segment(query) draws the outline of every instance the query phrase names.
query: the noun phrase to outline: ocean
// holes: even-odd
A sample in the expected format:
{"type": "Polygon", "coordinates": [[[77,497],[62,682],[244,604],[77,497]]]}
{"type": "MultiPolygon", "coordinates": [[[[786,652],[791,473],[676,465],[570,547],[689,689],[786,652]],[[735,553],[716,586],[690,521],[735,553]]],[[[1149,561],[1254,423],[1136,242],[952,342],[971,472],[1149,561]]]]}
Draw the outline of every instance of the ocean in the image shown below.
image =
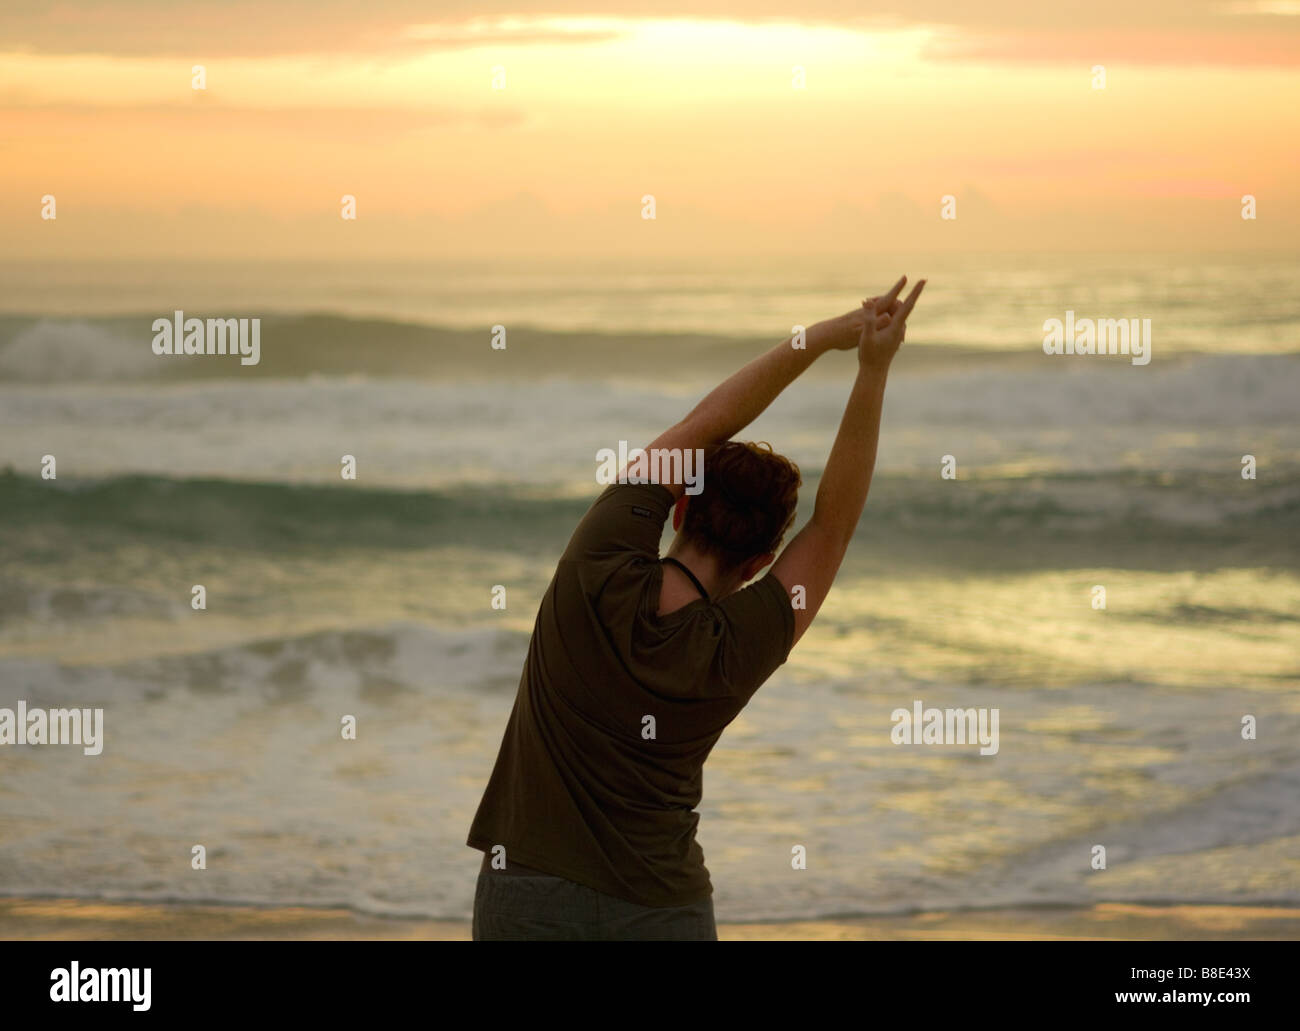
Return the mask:
{"type": "MultiPolygon", "coordinates": [[[[930,280],[889,383],[876,478],[854,543],[818,622],[723,737],[706,767],[700,830],[720,922],[1097,901],[1300,903],[1300,260],[1293,256],[913,256],[855,272],[843,260],[794,256],[787,262],[552,265],[5,264],[0,282],[0,705],[103,707],[105,748],[0,746],[0,895],[343,906],[371,914],[468,918],[479,857],[463,843],[512,703],[537,606],[569,534],[598,492],[596,451],[646,443],[726,374],[800,325],[844,311],[902,270],[930,280]],[[261,317],[261,361],[153,355],[151,322],[178,309],[199,317],[261,317]],[[1043,321],[1070,311],[1081,317],[1152,319],[1152,360],[1043,354],[1043,321]],[[891,712],[923,705],[999,710],[1000,749],[893,744],[891,712]],[[206,847],[207,869],[191,869],[192,846],[206,847]],[[492,325],[507,328],[505,350],[490,347],[492,325]],[[340,477],[342,455],[356,459],[356,480],[340,477]],[[357,718],[355,741],[339,734],[344,715],[357,718]],[[807,849],[807,870],[791,869],[794,846],[807,849]],[[206,588],[207,609],[191,608],[193,585],[206,588]],[[507,608],[492,608],[493,586],[506,587],[507,608]]],[[[799,523],[806,519],[855,369],[850,353],[825,356],[743,435],[790,455],[803,471],[799,523]]]]}

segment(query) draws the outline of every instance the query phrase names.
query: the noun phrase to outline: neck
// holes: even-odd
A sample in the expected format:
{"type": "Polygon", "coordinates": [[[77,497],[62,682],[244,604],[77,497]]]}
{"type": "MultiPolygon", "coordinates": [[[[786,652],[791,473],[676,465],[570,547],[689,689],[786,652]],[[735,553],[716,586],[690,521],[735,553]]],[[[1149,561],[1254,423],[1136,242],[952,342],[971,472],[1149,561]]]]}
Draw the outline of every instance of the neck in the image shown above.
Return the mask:
{"type": "MultiPolygon", "coordinates": [[[[694,574],[711,599],[717,600],[735,591],[741,584],[738,573],[723,571],[716,557],[685,544],[674,543],[668,550],[667,556],[679,561],[694,574]]],[[[687,586],[694,592],[694,587],[688,582],[687,586]]]]}

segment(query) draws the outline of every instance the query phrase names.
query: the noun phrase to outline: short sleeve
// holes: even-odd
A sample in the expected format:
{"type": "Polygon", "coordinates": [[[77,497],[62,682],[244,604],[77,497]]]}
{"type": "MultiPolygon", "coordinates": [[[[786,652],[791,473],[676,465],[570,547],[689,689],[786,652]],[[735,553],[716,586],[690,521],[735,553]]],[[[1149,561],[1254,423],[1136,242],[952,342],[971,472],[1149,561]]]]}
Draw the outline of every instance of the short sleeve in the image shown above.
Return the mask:
{"type": "Polygon", "coordinates": [[[760,580],[721,600],[714,609],[722,616],[722,640],[715,654],[715,676],[727,692],[748,699],[786,659],[793,646],[795,625],[792,606],[783,584],[770,572],[760,580]]]}
{"type": "Polygon", "coordinates": [[[660,484],[623,484],[615,483],[606,488],[595,501],[575,530],[562,557],[562,561],[581,562],[605,562],[611,559],[642,558],[657,559],[664,525],[673,503],[673,494],[660,484]]]}

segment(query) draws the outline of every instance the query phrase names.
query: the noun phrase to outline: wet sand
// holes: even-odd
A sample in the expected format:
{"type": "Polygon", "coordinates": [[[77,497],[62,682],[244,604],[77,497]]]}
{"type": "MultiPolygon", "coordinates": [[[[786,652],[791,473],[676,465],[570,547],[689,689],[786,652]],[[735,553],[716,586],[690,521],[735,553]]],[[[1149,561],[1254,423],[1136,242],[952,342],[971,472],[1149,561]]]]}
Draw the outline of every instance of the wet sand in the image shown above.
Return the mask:
{"type": "MultiPolygon", "coordinates": [[[[1005,908],[791,922],[719,923],[720,940],[1300,940],[1300,908],[1205,905],[1158,906],[1109,903],[1085,907],[1005,908]]],[[[342,909],[136,903],[56,899],[0,898],[0,940],[470,940],[469,922],[372,917],[342,909]]]]}

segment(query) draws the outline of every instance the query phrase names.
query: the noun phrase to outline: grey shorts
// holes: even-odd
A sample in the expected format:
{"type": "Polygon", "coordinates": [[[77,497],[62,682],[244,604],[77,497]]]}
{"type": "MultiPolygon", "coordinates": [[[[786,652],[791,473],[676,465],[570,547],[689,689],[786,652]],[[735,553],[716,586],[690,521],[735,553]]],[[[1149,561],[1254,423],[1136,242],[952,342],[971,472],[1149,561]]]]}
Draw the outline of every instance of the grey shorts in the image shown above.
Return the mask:
{"type": "Polygon", "coordinates": [[[480,872],[477,882],[472,929],[472,940],[610,941],[615,940],[718,940],[711,896],[700,902],[678,907],[649,907],[622,900],[556,876],[539,873],[525,876],[495,872],[480,872]]]}

